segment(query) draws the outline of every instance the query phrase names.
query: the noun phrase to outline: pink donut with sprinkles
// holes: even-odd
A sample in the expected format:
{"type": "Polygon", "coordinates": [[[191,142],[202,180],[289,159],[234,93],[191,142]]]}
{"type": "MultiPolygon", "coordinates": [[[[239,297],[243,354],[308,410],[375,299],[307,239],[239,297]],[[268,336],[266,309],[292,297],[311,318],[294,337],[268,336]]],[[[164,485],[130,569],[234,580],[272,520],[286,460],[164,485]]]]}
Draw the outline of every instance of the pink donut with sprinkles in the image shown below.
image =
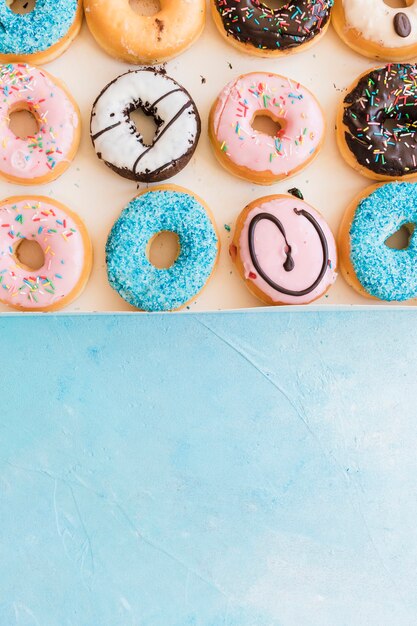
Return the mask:
{"type": "Polygon", "coordinates": [[[80,295],[88,280],[92,265],[92,246],[86,227],[80,218],[61,203],[43,196],[20,196],[9,198],[0,202],[0,302],[19,310],[34,311],[52,311],[63,308],[80,295]],[[36,242],[37,262],[35,268],[33,250],[28,259],[28,250],[23,257],[23,243],[36,242]]]}
{"type": "Polygon", "coordinates": [[[325,132],[325,120],[319,103],[310,91],[297,82],[276,74],[258,72],[244,75],[239,77],[224,88],[211,109],[209,124],[209,135],[216,155],[222,165],[234,175],[258,184],[269,185],[298,173],[310,163],[318,153],[323,143],[325,132]],[[260,118],[269,118],[269,130],[256,130],[260,118]]]}
{"type": "Polygon", "coordinates": [[[79,108],[63,84],[42,69],[23,64],[7,64],[0,66],[0,175],[10,182],[25,185],[42,184],[47,183],[57,178],[68,168],[76,153],[79,145],[81,128],[79,108]],[[10,115],[20,111],[28,111],[33,117],[37,130],[31,136],[23,137],[16,136],[10,127],[10,115]]]}

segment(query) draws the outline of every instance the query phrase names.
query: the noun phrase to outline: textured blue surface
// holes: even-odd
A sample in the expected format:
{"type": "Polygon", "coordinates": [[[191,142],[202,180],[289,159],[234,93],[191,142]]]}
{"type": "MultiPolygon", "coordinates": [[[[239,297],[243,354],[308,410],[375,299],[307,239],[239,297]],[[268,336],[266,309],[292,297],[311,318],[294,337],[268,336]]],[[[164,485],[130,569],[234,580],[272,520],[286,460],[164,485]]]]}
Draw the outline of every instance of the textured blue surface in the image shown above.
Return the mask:
{"type": "Polygon", "coordinates": [[[109,283],[127,302],[140,309],[147,311],[169,311],[177,309],[189,302],[205,285],[212,273],[218,255],[218,238],[210,218],[202,204],[192,194],[171,190],[157,190],[147,192],[132,200],[115,223],[110,233],[106,247],[106,255],[109,283]],[[180,250],[178,257],[169,269],[159,269],[152,265],[148,259],[147,252],[148,245],[152,238],[163,231],[173,232],[178,235],[180,250]]]}
{"type": "Polygon", "coordinates": [[[35,9],[24,15],[14,13],[7,5],[5,0],[1,0],[0,5],[0,53],[5,54],[31,54],[46,50],[55,44],[66,35],[74,21],[78,4],[77,0],[36,0],[35,9]]]}
{"type": "Polygon", "coordinates": [[[416,623],[417,556],[416,433],[417,312],[292,312],[275,311],[220,314],[53,317],[14,316],[0,319],[2,374],[0,405],[0,622],[1,626],[410,626],[416,623]]]}
{"type": "Polygon", "coordinates": [[[351,228],[351,260],[359,281],[371,295],[386,301],[403,301],[417,297],[417,237],[414,233],[410,239],[408,248],[401,250],[392,249],[385,244],[386,240],[404,225],[410,223],[417,226],[417,183],[400,183],[394,182],[380,187],[359,203],[351,228]]]}

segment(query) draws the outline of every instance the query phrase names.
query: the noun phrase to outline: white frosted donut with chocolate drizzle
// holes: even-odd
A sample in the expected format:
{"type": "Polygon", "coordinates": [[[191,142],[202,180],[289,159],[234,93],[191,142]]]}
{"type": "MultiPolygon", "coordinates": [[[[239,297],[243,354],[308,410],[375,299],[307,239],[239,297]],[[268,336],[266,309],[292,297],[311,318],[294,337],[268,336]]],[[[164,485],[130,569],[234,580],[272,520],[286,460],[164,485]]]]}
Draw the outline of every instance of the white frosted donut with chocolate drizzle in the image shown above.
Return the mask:
{"type": "Polygon", "coordinates": [[[244,209],[238,218],[230,251],[232,259],[250,291],[265,303],[275,305],[307,304],[324,295],[336,279],[337,251],[334,237],[324,218],[316,210],[301,199],[303,195],[297,190],[291,190],[297,196],[273,195],[255,200],[244,209]]]}
{"type": "Polygon", "coordinates": [[[123,74],[110,83],[100,94],[94,104],[91,117],[91,138],[98,157],[117,173],[126,178],[147,183],[163,181],[173,176],[185,167],[191,158],[197,145],[201,130],[201,122],[196,106],[189,93],[179,84],[163,72],[148,67],[123,74]],[[151,145],[146,145],[141,134],[130,117],[131,112],[140,109],[147,115],[153,117],[157,129],[151,145]]]}

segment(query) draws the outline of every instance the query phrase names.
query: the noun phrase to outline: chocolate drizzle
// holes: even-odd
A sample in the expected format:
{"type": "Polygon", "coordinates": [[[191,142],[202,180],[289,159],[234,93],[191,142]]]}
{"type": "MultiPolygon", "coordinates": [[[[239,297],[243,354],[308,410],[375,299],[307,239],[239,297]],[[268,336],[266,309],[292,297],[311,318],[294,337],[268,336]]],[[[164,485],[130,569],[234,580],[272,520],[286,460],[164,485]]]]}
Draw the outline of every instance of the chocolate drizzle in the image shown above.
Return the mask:
{"type": "Polygon", "coordinates": [[[399,177],[417,172],[417,66],[412,64],[390,64],[384,67],[374,70],[360,79],[357,85],[345,98],[344,102],[346,106],[343,115],[343,122],[346,127],[345,138],[348,147],[359,164],[375,173],[395,177],[399,177]]]}
{"type": "Polygon", "coordinates": [[[269,8],[262,0],[215,0],[215,5],[221,17],[225,31],[239,42],[252,45],[257,48],[271,50],[285,50],[297,47],[311,40],[320,33],[323,28],[329,22],[333,0],[295,0],[288,2],[282,7],[278,9],[269,8]]]}
{"type": "Polygon", "coordinates": [[[249,241],[249,252],[254,267],[263,280],[271,287],[282,294],[294,297],[301,297],[307,295],[316,289],[324,277],[329,265],[329,257],[327,240],[321,227],[315,218],[307,211],[294,208],[296,215],[304,217],[309,220],[315,229],[319,237],[321,243],[323,254],[323,263],[319,275],[312,285],[301,291],[293,291],[279,285],[272,280],[263,270],[259,263],[255,250],[255,234],[256,228],[260,221],[267,220],[273,223],[281,233],[284,238],[286,245],[286,260],[283,265],[285,271],[290,272],[295,268],[295,263],[291,253],[292,251],[291,247],[287,240],[286,233],[284,227],[278,218],[269,213],[263,212],[253,217],[249,225],[248,239],[249,241]]]}
{"type": "MultiPolygon", "coordinates": [[[[154,140],[150,146],[143,152],[138,157],[134,164],[133,170],[136,175],[138,165],[139,163],[149,151],[153,149],[156,144],[161,138],[165,133],[188,108],[192,106],[193,102],[192,103],[191,99],[185,103],[181,109],[172,117],[170,121],[166,124],[161,132],[155,136],[154,140]]],[[[165,169],[166,165],[162,167],[149,173],[151,174],[156,174],[165,169]]]]}

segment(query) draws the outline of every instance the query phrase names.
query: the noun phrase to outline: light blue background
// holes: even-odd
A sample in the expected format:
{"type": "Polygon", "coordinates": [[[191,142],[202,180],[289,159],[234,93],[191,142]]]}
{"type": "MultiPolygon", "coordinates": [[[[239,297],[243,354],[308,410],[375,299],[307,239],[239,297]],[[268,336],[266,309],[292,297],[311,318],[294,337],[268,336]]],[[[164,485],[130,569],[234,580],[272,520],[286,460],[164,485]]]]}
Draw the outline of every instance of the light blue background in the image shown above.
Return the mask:
{"type": "Polygon", "coordinates": [[[417,393],[417,311],[379,311],[371,312],[250,312],[198,315],[9,316],[1,318],[0,473],[0,626],[414,626],[417,622],[417,393]]]}

